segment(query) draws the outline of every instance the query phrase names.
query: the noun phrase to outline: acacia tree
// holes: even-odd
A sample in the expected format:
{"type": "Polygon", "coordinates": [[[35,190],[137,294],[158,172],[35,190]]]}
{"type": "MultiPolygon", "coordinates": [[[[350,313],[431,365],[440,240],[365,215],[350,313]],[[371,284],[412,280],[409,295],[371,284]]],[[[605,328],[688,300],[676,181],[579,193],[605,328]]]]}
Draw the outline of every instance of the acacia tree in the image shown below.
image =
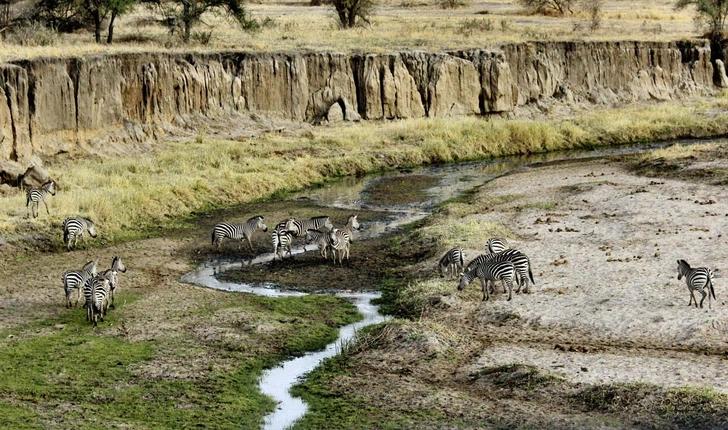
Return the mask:
{"type": "Polygon", "coordinates": [[[369,23],[368,17],[374,7],[374,0],[331,0],[331,2],[334,7],[338,17],[340,25],[345,28],[351,28],[357,25],[360,20],[369,23]]]}
{"type": "Polygon", "coordinates": [[[543,14],[556,14],[562,16],[568,12],[573,14],[572,8],[577,2],[577,0],[519,0],[520,5],[532,10],[536,13],[543,14]]]}
{"type": "Polygon", "coordinates": [[[675,9],[680,10],[692,5],[696,6],[696,23],[707,25],[708,29],[708,35],[711,40],[718,41],[722,38],[722,35],[728,13],[728,0],[678,0],[675,5],[675,9]]]}
{"type": "Polygon", "coordinates": [[[183,32],[182,38],[184,42],[188,43],[190,39],[192,28],[201,21],[202,15],[209,11],[220,12],[233,18],[240,25],[243,30],[248,31],[253,30],[258,28],[258,22],[253,19],[249,18],[247,13],[243,5],[243,0],[153,0],[147,1],[165,17],[165,21],[169,26],[173,28],[177,25],[181,25],[183,32]]]}

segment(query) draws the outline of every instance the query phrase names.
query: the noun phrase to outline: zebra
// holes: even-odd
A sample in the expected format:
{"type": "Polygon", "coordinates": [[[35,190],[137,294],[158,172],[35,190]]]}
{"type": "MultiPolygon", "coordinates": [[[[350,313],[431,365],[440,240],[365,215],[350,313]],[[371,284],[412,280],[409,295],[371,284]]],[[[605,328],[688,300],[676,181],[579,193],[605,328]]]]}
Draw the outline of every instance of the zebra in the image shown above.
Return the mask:
{"type": "Polygon", "coordinates": [[[709,309],[711,309],[711,296],[716,300],[713,284],[713,271],[710,269],[705,267],[693,268],[684,260],[677,260],[678,268],[678,274],[677,279],[679,280],[684,277],[691,296],[689,303],[690,307],[694,301],[695,303],[695,307],[698,308],[698,303],[694,295],[694,291],[696,290],[702,294],[702,297],[699,308],[703,308],[703,303],[707,295],[709,302],[709,309]],[[707,294],[703,289],[707,287],[707,294]]]}
{"type": "Polygon", "coordinates": [[[287,219],[277,224],[272,234],[272,241],[274,257],[274,262],[280,254],[281,262],[285,254],[284,250],[288,250],[288,255],[291,256],[292,254],[293,234],[286,230],[287,219]]]}
{"type": "Polygon", "coordinates": [[[329,216],[319,216],[310,218],[307,220],[299,220],[295,218],[291,218],[286,222],[285,229],[290,232],[296,237],[302,237],[306,236],[308,230],[317,230],[324,231],[322,230],[330,231],[334,228],[329,216]]]}
{"type": "Polygon", "coordinates": [[[108,277],[110,282],[110,307],[115,309],[114,302],[115,294],[118,290],[118,272],[126,273],[127,270],[120,257],[114,256],[112,260],[111,268],[103,273],[111,272],[108,277]]]}
{"type": "Polygon", "coordinates": [[[52,179],[42,184],[39,189],[33,188],[29,189],[26,194],[26,205],[32,213],[34,218],[37,218],[39,204],[42,200],[48,214],[49,214],[48,206],[45,197],[48,193],[55,197],[56,192],[55,187],[55,183],[52,179]]]}
{"type": "Polygon", "coordinates": [[[328,254],[327,250],[331,248],[331,240],[329,232],[323,232],[319,230],[312,229],[308,229],[306,233],[306,243],[314,243],[318,246],[321,256],[327,259],[328,254]]]}
{"type": "Polygon", "coordinates": [[[63,240],[67,245],[67,250],[71,251],[71,242],[74,241],[74,249],[77,245],[77,242],[79,235],[82,239],[85,248],[86,242],[85,232],[87,231],[92,238],[96,238],[97,234],[95,230],[95,225],[93,221],[87,218],[79,217],[69,217],[64,220],[62,226],[64,231],[63,240]]]}
{"type": "Polygon", "coordinates": [[[517,292],[519,292],[522,286],[524,289],[524,293],[529,293],[529,279],[531,284],[535,285],[533,277],[529,258],[523,253],[516,249],[508,249],[496,254],[482,254],[477,257],[468,263],[467,269],[484,262],[499,261],[508,261],[512,262],[516,269],[516,273],[518,277],[518,287],[517,292]]]}
{"type": "Polygon", "coordinates": [[[349,259],[349,246],[352,241],[352,231],[360,227],[357,217],[359,215],[351,215],[348,217],[347,224],[341,229],[332,229],[329,234],[333,254],[334,264],[338,253],[340,265],[343,265],[343,258],[349,259]]]}
{"type": "Polygon", "coordinates": [[[77,306],[78,302],[80,299],[84,285],[97,274],[96,262],[90,261],[80,270],[70,270],[63,273],[61,278],[64,286],[66,301],[66,307],[68,308],[77,306]],[[75,289],[77,292],[77,297],[75,303],[71,304],[71,296],[75,289]]]}
{"type": "Polygon", "coordinates": [[[461,279],[458,287],[458,291],[462,290],[473,281],[476,277],[480,279],[483,293],[483,301],[489,300],[490,296],[488,285],[488,281],[494,282],[500,280],[507,284],[509,291],[508,302],[512,299],[513,280],[515,279],[515,266],[509,261],[488,261],[473,266],[468,269],[461,275],[461,279]]]}
{"type": "Polygon", "coordinates": [[[444,278],[446,273],[451,278],[457,275],[462,269],[464,265],[465,255],[464,249],[460,246],[456,246],[445,253],[440,260],[438,265],[440,277],[444,278]]]}
{"type": "Polygon", "coordinates": [[[233,224],[225,222],[217,224],[214,228],[212,234],[212,245],[220,249],[221,245],[222,239],[226,237],[236,240],[247,241],[252,252],[254,252],[251,240],[251,237],[254,232],[259,229],[266,233],[268,230],[263,216],[258,215],[250,218],[243,224],[233,224]]]}
{"type": "Polygon", "coordinates": [[[503,251],[508,249],[507,242],[505,239],[497,237],[491,237],[486,242],[486,248],[488,253],[495,254],[503,251]]]}
{"type": "Polygon", "coordinates": [[[84,289],[84,293],[86,296],[86,316],[88,321],[92,322],[95,328],[97,325],[98,321],[104,321],[104,317],[109,307],[109,296],[111,288],[111,279],[114,275],[108,270],[93,278],[84,289]]]}

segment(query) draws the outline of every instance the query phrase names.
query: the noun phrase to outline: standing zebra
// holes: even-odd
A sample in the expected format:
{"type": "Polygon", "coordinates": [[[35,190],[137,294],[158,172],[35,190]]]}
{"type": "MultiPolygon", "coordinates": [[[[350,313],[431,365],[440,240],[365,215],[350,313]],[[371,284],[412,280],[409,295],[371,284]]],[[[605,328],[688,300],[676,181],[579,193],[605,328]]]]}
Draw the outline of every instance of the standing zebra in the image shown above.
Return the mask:
{"type": "Polygon", "coordinates": [[[288,250],[288,255],[291,256],[292,254],[293,234],[286,229],[286,226],[289,220],[284,220],[277,224],[272,234],[272,241],[274,257],[274,262],[280,254],[281,262],[285,254],[284,250],[288,250]]]}
{"type": "Polygon", "coordinates": [[[698,303],[694,295],[694,291],[697,290],[702,294],[702,297],[699,308],[703,308],[703,303],[707,295],[709,302],[709,309],[711,309],[711,296],[716,299],[714,292],[713,281],[713,271],[710,269],[705,267],[693,268],[684,260],[677,260],[678,268],[678,274],[677,279],[679,280],[684,276],[689,291],[691,296],[689,303],[690,307],[694,300],[696,309],[698,307],[698,303]],[[703,291],[707,287],[708,292],[703,291]]]}
{"type": "Polygon", "coordinates": [[[125,273],[127,270],[120,257],[116,256],[112,259],[111,268],[104,272],[105,274],[109,273],[110,301],[110,307],[115,309],[114,302],[115,295],[118,290],[118,273],[120,272],[125,273]]]}
{"type": "Polygon", "coordinates": [[[318,230],[322,231],[324,230],[329,231],[334,228],[329,216],[319,216],[310,218],[307,220],[299,220],[295,218],[291,218],[286,222],[285,229],[290,232],[296,237],[302,237],[306,236],[308,230],[318,230]]]}
{"type": "Polygon", "coordinates": [[[509,291],[508,301],[512,300],[512,291],[513,281],[515,277],[515,269],[513,264],[509,261],[489,261],[471,267],[463,273],[458,287],[458,291],[462,290],[473,281],[476,277],[480,279],[483,293],[483,301],[489,300],[490,294],[489,295],[488,281],[494,282],[500,280],[507,284],[509,291]]]}
{"type": "Polygon", "coordinates": [[[87,218],[79,217],[68,217],[63,222],[63,231],[64,229],[63,240],[66,245],[67,243],[67,250],[71,251],[71,242],[74,241],[74,247],[76,249],[78,237],[81,237],[85,249],[86,243],[85,233],[87,230],[91,237],[96,238],[97,236],[95,229],[95,225],[93,221],[87,218]]]}
{"type": "Polygon", "coordinates": [[[501,252],[509,248],[505,239],[497,237],[491,237],[486,242],[486,248],[489,253],[493,254],[501,252]]]}
{"type": "Polygon", "coordinates": [[[331,249],[331,240],[329,232],[323,232],[319,230],[312,229],[308,229],[306,233],[306,243],[314,243],[318,246],[321,256],[327,259],[328,249],[331,249]]]}
{"type": "Polygon", "coordinates": [[[109,270],[94,277],[84,290],[86,297],[86,306],[87,320],[92,322],[95,328],[97,325],[98,321],[104,321],[104,317],[108,309],[111,279],[112,275],[109,270]]]}
{"type": "Polygon", "coordinates": [[[221,245],[222,239],[226,237],[236,240],[247,241],[252,252],[254,252],[251,239],[252,234],[259,229],[267,233],[268,229],[265,224],[264,217],[259,215],[249,218],[244,224],[233,224],[224,222],[216,225],[212,233],[212,245],[216,245],[217,249],[220,249],[221,245]]]}
{"type": "Polygon", "coordinates": [[[97,274],[96,262],[90,261],[80,270],[70,270],[63,273],[62,278],[66,300],[66,307],[68,308],[77,306],[78,302],[80,299],[84,285],[97,274]],[[71,296],[75,289],[77,293],[77,297],[75,303],[71,304],[71,296]]]}
{"type": "Polygon", "coordinates": [[[529,293],[529,279],[531,284],[535,285],[533,278],[530,262],[529,258],[523,253],[516,249],[507,249],[496,254],[484,254],[480,255],[467,264],[468,269],[484,262],[509,261],[515,266],[518,277],[518,287],[517,292],[520,292],[521,287],[523,287],[525,293],[529,293]]]}
{"type": "Polygon", "coordinates": [[[440,260],[438,266],[441,279],[447,274],[449,278],[455,277],[462,269],[464,265],[465,255],[464,249],[460,246],[456,246],[445,253],[440,260]]]}
{"type": "Polygon", "coordinates": [[[44,183],[39,189],[33,188],[29,189],[26,194],[26,204],[35,219],[38,215],[38,211],[39,203],[42,201],[49,215],[49,211],[45,197],[48,193],[55,197],[56,192],[55,187],[55,182],[51,180],[44,183]]]}
{"type": "Polygon", "coordinates": [[[341,229],[333,229],[329,234],[333,253],[334,263],[335,265],[337,253],[338,253],[340,265],[343,265],[343,257],[345,256],[348,261],[349,257],[349,247],[352,242],[352,231],[360,227],[357,217],[359,215],[349,215],[346,226],[341,229]]]}

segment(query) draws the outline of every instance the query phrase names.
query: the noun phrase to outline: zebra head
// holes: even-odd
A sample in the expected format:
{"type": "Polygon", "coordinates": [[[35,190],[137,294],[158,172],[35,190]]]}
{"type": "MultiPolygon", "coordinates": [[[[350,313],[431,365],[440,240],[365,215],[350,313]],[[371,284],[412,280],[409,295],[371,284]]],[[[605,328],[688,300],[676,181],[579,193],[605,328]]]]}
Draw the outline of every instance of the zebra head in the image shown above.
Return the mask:
{"type": "Polygon", "coordinates": [[[267,233],[268,229],[265,223],[264,217],[260,215],[254,217],[247,221],[256,221],[255,228],[262,230],[262,231],[267,233]]]}
{"type": "Polygon", "coordinates": [[[331,221],[330,222],[330,217],[327,216],[325,219],[324,225],[323,226],[330,231],[334,229],[334,227],[331,221]]]}
{"type": "Polygon", "coordinates": [[[321,233],[317,230],[313,229],[307,229],[305,239],[307,244],[309,244],[315,241],[316,241],[316,237],[321,233]]]}
{"type": "Polygon", "coordinates": [[[91,237],[96,238],[97,236],[96,230],[95,229],[95,225],[93,221],[89,219],[85,219],[87,225],[87,229],[91,237]]]}
{"type": "Polygon", "coordinates": [[[49,193],[54,196],[55,196],[56,192],[55,187],[55,182],[52,180],[50,180],[43,184],[41,188],[49,193]]]}
{"type": "Polygon", "coordinates": [[[120,257],[116,256],[115,256],[112,261],[112,271],[125,273],[126,271],[127,270],[120,257]]]}
{"type": "Polygon", "coordinates": [[[350,215],[347,222],[347,226],[351,228],[352,229],[359,229],[360,225],[357,218],[359,216],[355,214],[356,215],[350,215]]]}
{"type": "Polygon", "coordinates": [[[458,291],[462,290],[469,285],[473,278],[470,271],[466,271],[459,274],[461,278],[458,287],[458,291]]]}
{"type": "Polygon", "coordinates": [[[288,219],[285,223],[284,230],[293,232],[297,234],[299,229],[296,225],[296,219],[297,218],[293,217],[288,219]]]}
{"type": "Polygon", "coordinates": [[[87,272],[94,276],[97,274],[97,263],[94,261],[90,261],[83,266],[82,270],[87,272]]]}
{"type": "Polygon", "coordinates": [[[677,260],[678,268],[678,275],[676,279],[681,280],[683,276],[685,276],[690,269],[690,265],[684,260],[677,260]]]}

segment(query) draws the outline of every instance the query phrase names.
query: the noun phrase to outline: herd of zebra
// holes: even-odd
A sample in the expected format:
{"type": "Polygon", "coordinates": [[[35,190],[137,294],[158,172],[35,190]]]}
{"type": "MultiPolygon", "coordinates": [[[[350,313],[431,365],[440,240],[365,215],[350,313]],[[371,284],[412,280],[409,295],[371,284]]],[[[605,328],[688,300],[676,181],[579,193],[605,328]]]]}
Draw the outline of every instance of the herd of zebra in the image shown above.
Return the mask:
{"type": "MultiPolygon", "coordinates": [[[[331,221],[329,216],[318,216],[307,219],[289,218],[279,222],[273,230],[271,237],[274,259],[283,260],[286,253],[291,257],[293,243],[296,238],[305,238],[306,244],[316,244],[322,257],[328,259],[329,250],[335,265],[338,256],[339,265],[343,265],[343,259],[349,259],[350,245],[353,241],[353,231],[361,228],[356,214],[349,216],[346,225],[340,228],[335,228],[331,221]]],[[[211,235],[212,245],[219,249],[223,239],[227,238],[248,243],[252,252],[254,252],[251,239],[254,232],[260,230],[267,233],[268,229],[263,216],[258,215],[250,218],[244,223],[236,224],[224,222],[217,224],[214,228],[211,235]]]]}
{"type": "Polygon", "coordinates": [[[76,307],[81,298],[82,292],[85,300],[86,320],[93,323],[95,328],[99,321],[103,321],[109,308],[114,308],[114,302],[115,296],[118,291],[118,272],[125,273],[127,270],[120,257],[116,256],[112,259],[111,268],[97,273],[97,262],[89,261],[79,270],[69,270],[63,273],[62,277],[65,293],[67,308],[76,307]],[[75,294],[75,302],[73,299],[75,294]]]}
{"type": "Polygon", "coordinates": [[[524,294],[529,292],[529,282],[535,285],[532,273],[530,261],[526,254],[516,249],[509,249],[505,239],[494,237],[486,240],[486,247],[487,253],[478,256],[465,265],[466,258],[464,249],[458,245],[446,252],[439,261],[438,267],[441,278],[447,275],[451,277],[460,276],[458,291],[462,290],[478,277],[482,285],[483,301],[489,300],[491,294],[495,293],[495,281],[502,281],[504,292],[509,291],[508,301],[512,300],[513,286],[514,281],[518,284],[517,293],[523,288],[524,294]]]}

